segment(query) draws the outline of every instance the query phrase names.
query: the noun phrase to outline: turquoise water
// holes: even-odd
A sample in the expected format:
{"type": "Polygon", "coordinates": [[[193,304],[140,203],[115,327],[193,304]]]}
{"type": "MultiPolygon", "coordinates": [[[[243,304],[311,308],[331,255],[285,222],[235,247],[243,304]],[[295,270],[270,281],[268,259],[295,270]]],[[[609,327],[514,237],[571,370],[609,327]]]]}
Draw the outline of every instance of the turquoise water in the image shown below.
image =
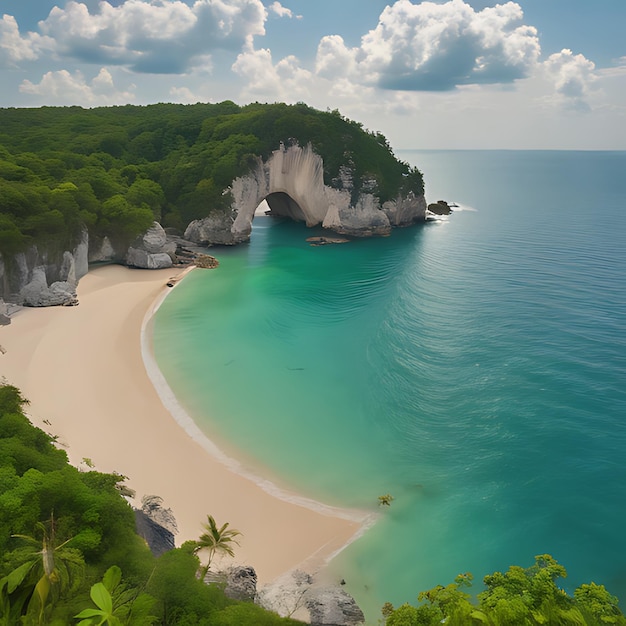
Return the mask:
{"type": "Polygon", "coordinates": [[[398,154],[424,171],[429,201],[443,198],[463,206],[446,220],[394,232],[390,238],[311,248],[304,239],[314,233],[298,224],[257,217],[250,245],[216,252],[221,264],[217,271],[196,271],[182,282],[157,312],[154,350],[161,369],[181,401],[207,433],[242,450],[282,484],[328,503],[376,509],[377,496],[388,492],[396,498],[377,525],[338,556],[331,566],[376,624],[382,602],[414,601],[419,591],[451,582],[456,574],[470,570],[476,579],[512,564],[531,566],[535,554],[552,553],[568,570],[567,589],[592,580],[626,600],[626,152],[432,152],[406,151],[398,154]]]}

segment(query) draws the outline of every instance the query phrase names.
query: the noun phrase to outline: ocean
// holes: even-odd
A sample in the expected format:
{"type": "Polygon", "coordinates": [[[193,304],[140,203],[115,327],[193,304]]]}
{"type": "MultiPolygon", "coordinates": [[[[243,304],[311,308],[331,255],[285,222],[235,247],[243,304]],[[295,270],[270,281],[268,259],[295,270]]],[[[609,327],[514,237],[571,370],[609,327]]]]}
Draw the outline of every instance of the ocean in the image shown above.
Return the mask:
{"type": "Polygon", "coordinates": [[[179,399],[206,434],[244,453],[259,474],[324,503],[380,511],[379,522],[333,560],[331,570],[367,613],[368,623],[377,624],[383,602],[415,602],[419,592],[452,581],[460,572],[472,572],[478,592],[484,575],[511,565],[531,566],[535,555],[550,553],[570,574],[561,585],[570,592],[581,583],[595,581],[626,602],[626,152],[496,151],[408,151],[396,153],[424,173],[428,202],[444,199],[460,205],[451,216],[395,232],[389,237],[312,248],[305,238],[320,232],[292,222],[265,217],[255,218],[250,245],[212,250],[221,262],[217,270],[192,272],[166,299],[155,318],[154,343],[157,363],[179,399]],[[379,494],[393,495],[391,507],[378,507],[379,494]]]}

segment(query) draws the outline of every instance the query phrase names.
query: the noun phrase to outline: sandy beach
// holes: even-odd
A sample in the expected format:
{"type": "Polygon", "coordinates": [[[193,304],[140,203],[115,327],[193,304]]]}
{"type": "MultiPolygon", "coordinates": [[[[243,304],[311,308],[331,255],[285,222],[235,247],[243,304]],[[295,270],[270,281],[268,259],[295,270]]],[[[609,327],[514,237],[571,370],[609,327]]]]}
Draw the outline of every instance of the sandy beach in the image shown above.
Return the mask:
{"type": "Polygon", "coordinates": [[[144,495],[159,495],[172,510],[178,525],[177,545],[198,537],[208,513],[221,525],[226,522],[243,533],[233,562],[254,566],[261,584],[300,564],[313,571],[358,533],[364,520],[362,514],[315,508],[312,503],[294,503],[273,495],[253,480],[232,470],[210,453],[210,444],[190,435],[165,407],[146,370],[142,356],[141,330],[151,310],[167,290],[166,281],[179,270],[141,271],[112,265],[95,269],[81,280],[78,288],[79,306],[21,310],[13,316],[11,325],[0,328],[0,377],[19,388],[30,403],[26,410],[34,424],[57,437],[73,465],[85,467],[83,459],[88,458],[99,471],[116,472],[128,477],[127,485],[136,492],[136,505],[144,495]]]}

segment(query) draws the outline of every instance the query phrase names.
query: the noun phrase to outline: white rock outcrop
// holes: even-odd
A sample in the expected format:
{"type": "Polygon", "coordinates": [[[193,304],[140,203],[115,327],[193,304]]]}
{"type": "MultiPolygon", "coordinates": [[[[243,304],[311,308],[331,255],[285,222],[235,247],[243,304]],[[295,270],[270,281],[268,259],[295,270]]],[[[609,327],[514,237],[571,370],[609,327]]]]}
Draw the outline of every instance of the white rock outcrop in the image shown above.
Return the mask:
{"type": "Polygon", "coordinates": [[[404,226],[424,220],[426,204],[422,195],[418,198],[411,193],[407,198],[400,196],[381,207],[378,198],[370,191],[376,186],[375,181],[365,181],[362,192],[354,203],[352,199],[353,180],[351,170],[346,166],[342,166],[336,188],[324,184],[323,160],[309,145],[305,147],[294,145],[286,148],[281,144],[280,149],[273,152],[266,163],[259,158],[248,174],[233,181],[230,188],[231,202],[230,215],[212,216],[191,222],[185,232],[185,238],[200,244],[232,245],[249,240],[254,212],[262,201],[266,200],[272,213],[305,222],[309,226],[320,225],[341,234],[360,237],[388,235],[393,227],[404,226]]]}
{"type": "Polygon", "coordinates": [[[88,234],[85,229],[81,234],[78,242],[72,250],[52,249],[41,250],[32,245],[27,251],[13,256],[10,261],[11,272],[7,272],[7,263],[3,259],[0,285],[2,294],[7,301],[30,306],[51,306],[76,304],[76,287],[79,279],[88,272],[88,234]]]}
{"type": "Polygon", "coordinates": [[[105,236],[102,240],[90,246],[88,257],[89,262],[93,263],[110,262],[116,260],[117,254],[109,238],[105,236]]]}
{"type": "Polygon", "coordinates": [[[257,594],[256,602],[261,606],[284,617],[288,616],[305,621],[313,626],[361,626],[364,622],[364,615],[352,597],[340,586],[332,585],[319,581],[315,577],[301,570],[291,570],[263,587],[257,594]]]}
{"type": "Polygon", "coordinates": [[[234,228],[235,219],[230,215],[222,215],[211,216],[198,220],[194,220],[188,226],[184,234],[185,239],[198,244],[231,245],[244,242],[248,240],[251,227],[251,218],[250,221],[249,231],[234,228]]]}
{"type": "Polygon", "coordinates": [[[147,269],[162,269],[172,267],[175,256],[176,248],[176,243],[168,242],[165,231],[158,222],[153,222],[152,226],[142,235],[138,237],[128,249],[125,260],[126,264],[132,267],[147,269]]]}
{"type": "Polygon", "coordinates": [[[44,265],[33,268],[31,280],[20,291],[20,300],[25,306],[40,307],[76,304],[76,282],[58,281],[48,284],[44,265]]]}

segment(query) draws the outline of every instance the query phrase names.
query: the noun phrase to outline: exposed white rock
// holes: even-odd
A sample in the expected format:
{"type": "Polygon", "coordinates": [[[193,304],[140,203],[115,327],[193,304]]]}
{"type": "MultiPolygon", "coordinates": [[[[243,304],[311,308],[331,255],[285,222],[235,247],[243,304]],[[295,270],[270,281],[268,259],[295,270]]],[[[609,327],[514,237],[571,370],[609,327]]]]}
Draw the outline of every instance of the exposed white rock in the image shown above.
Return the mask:
{"type": "Polygon", "coordinates": [[[46,274],[44,266],[39,266],[33,269],[31,281],[20,290],[20,299],[21,303],[27,306],[40,307],[76,304],[76,284],[65,281],[57,281],[48,286],[47,281],[46,274]]]}
{"type": "Polygon", "coordinates": [[[416,196],[411,192],[405,197],[399,196],[394,200],[383,203],[383,210],[387,216],[392,227],[401,227],[410,225],[425,220],[427,204],[424,195],[416,196]]]}
{"type": "Polygon", "coordinates": [[[62,258],[61,264],[59,270],[59,278],[63,281],[75,283],[77,282],[76,279],[75,260],[73,254],[68,251],[64,251],[62,258]]]}
{"type": "Polygon", "coordinates": [[[354,184],[352,169],[346,165],[342,166],[333,188],[324,184],[324,171],[322,158],[314,152],[311,146],[301,147],[297,145],[286,148],[281,144],[280,149],[273,152],[266,163],[259,158],[248,174],[233,181],[229,190],[231,201],[231,214],[209,217],[191,222],[185,232],[185,237],[195,243],[229,245],[243,242],[249,239],[255,211],[262,201],[266,200],[273,214],[304,222],[309,226],[319,225],[339,233],[354,236],[388,235],[394,226],[405,226],[425,219],[425,201],[412,195],[387,202],[382,210],[374,193],[379,183],[374,179],[362,180],[362,191],[354,205],[351,194],[354,184]]]}
{"type": "Polygon", "coordinates": [[[171,256],[165,253],[158,253],[152,254],[137,248],[129,248],[126,259],[126,262],[128,266],[144,269],[164,269],[172,267],[173,263],[171,256]]]}
{"type": "Polygon", "coordinates": [[[226,570],[226,585],[223,591],[227,597],[240,601],[254,601],[256,595],[257,575],[253,567],[249,566],[235,566],[226,570]]]}
{"type": "MultiPolygon", "coordinates": [[[[266,165],[269,172],[269,185],[268,194],[283,192],[291,197],[300,208],[302,213],[301,219],[309,226],[321,224],[328,210],[328,205],[323,175],[323,159],[315,153],[309,144],[305,148],[295,145],[286,149],[282,146],[279,150],[273,152],[266,165]]],[[[268,203],[272,208],[272,202],[268,198],[268,203]]],[[[258,205],[262,197],[255,203],[258,205]]]]}
{"type": "Polygon", "coordinates": [[[306,598],[305,603],[310,615],[310,622],[312,626],[357,626],[364,623],[364,614],[350,595],[340,587],[325,586],[327,587],[312,588],[306,598]]]}
{"type": "Polygon", "coordinates": [[[176,244],[168,243],[165,231],[159,223],[155,221],[147,231],[139,239],[143,247],[147,252],[152,254],[159,253],[169,253],[174,254],[176,250],[176,244]]]}
{"type": "Polygon", "coordinates": [[[102,240],[99,246],[90,246],[89,249],[88,260],[93,263],[102,262],[108,262],[114,260],[117,255],[109,238],[105,236],[102,240]]]}
{"type": "Polygon", "coordinates": [[[249,237],[249,233],[240,240],[233,230],[234,220],[231,215],[213,215],[202,219],[192,221],[187,227],[184,234],[185,239],[198,244],[202,244],[231,245],[247,241],[249,237]]]}
{"type": "MultiPolygon", "coordinates": [[[[9,308],[7,304],[0,297],[0,325],[7,325],[11,323],[11,319],[9,313],[9,308]]],[[[0,272],[0,279],[2,278],[2,274],[0,272]]],[[[2,268],[0,265],[0,270],[2,270],[2,268]]],[[[0,259],[0,263],[1,265],[1,257],[0,259]]]]}
{"type": "Polygon", "coordinates": [[[259,157],[249,175],[235,179],[231,186],[232,205],[237,207],[236,216],[230,227],[234,243],[247,241],[250,235],[255,211],[259,204],[258,199],[266,197],[269,192],[269,179],[262,161],[259,157]]]}
{"type": "Polygon", "coordinates": [[[382,236],[390,234],[391,226],[388,217],[381,209],[377,198],[371,194],[361,194],[355,206],[340,201],[344,198],[338,194],[334,194],[337,199],[331,206],[326,218],[323,223],[323,227],[344,235],[361,236],[382,236]]]}
{"type": "Polygon", "coordinates": [[[284,574],[262,588],[257,593],[256,603],[266,609],[272,611],[283,617],[293,616],[300,619],[308,619],[308,613],[305,606],[305,596],[312,587],[313,579],[309,574],[300,570],[293,570],[284,574]]]}
{"type": "Polygon", "coordinates": [[[156,495],[145,495],[141,501],[141,511],[158,524],[174,535],[178,533],[178,529],[176,520],[171,508],[165,508],[163,505],[163,498],[156,495]]]}
{"type": "Polygon", "coordinates": [[[12,281],[14,285],[14,289],[18,291],[29,282],[29,266],[27,260],[26,253],[18,253],[13,260],[12,281]]]}
{"type": "Polygon", "coordinates": [[[168,241],[164,230],[159,223],[153,222],[150,228],[142,235],[137,238],[129,248],[127,252],[125,261],[129,266],[146,269],[160,269],[172,267],[176,249],[176,244],[168,241]]]}
{"type": "Polygon", "coordinates": [[[284,617],[290,616],[308,622],[313,626],[358,626],[364,623],[364,615],[352,597],[340,587],[318,582],[315,577],[301,570],[291,570],[257,592],[257,604],[284,617]]]}
{"type": "Polygon", "coordinates": [[[89,251],[89,238],[88,231],[84,229],[81,235],[81,239],[75,248],[73,253],[74,259],[74,264],[75,280],[77,281],[88,273],[89,251]]]}

